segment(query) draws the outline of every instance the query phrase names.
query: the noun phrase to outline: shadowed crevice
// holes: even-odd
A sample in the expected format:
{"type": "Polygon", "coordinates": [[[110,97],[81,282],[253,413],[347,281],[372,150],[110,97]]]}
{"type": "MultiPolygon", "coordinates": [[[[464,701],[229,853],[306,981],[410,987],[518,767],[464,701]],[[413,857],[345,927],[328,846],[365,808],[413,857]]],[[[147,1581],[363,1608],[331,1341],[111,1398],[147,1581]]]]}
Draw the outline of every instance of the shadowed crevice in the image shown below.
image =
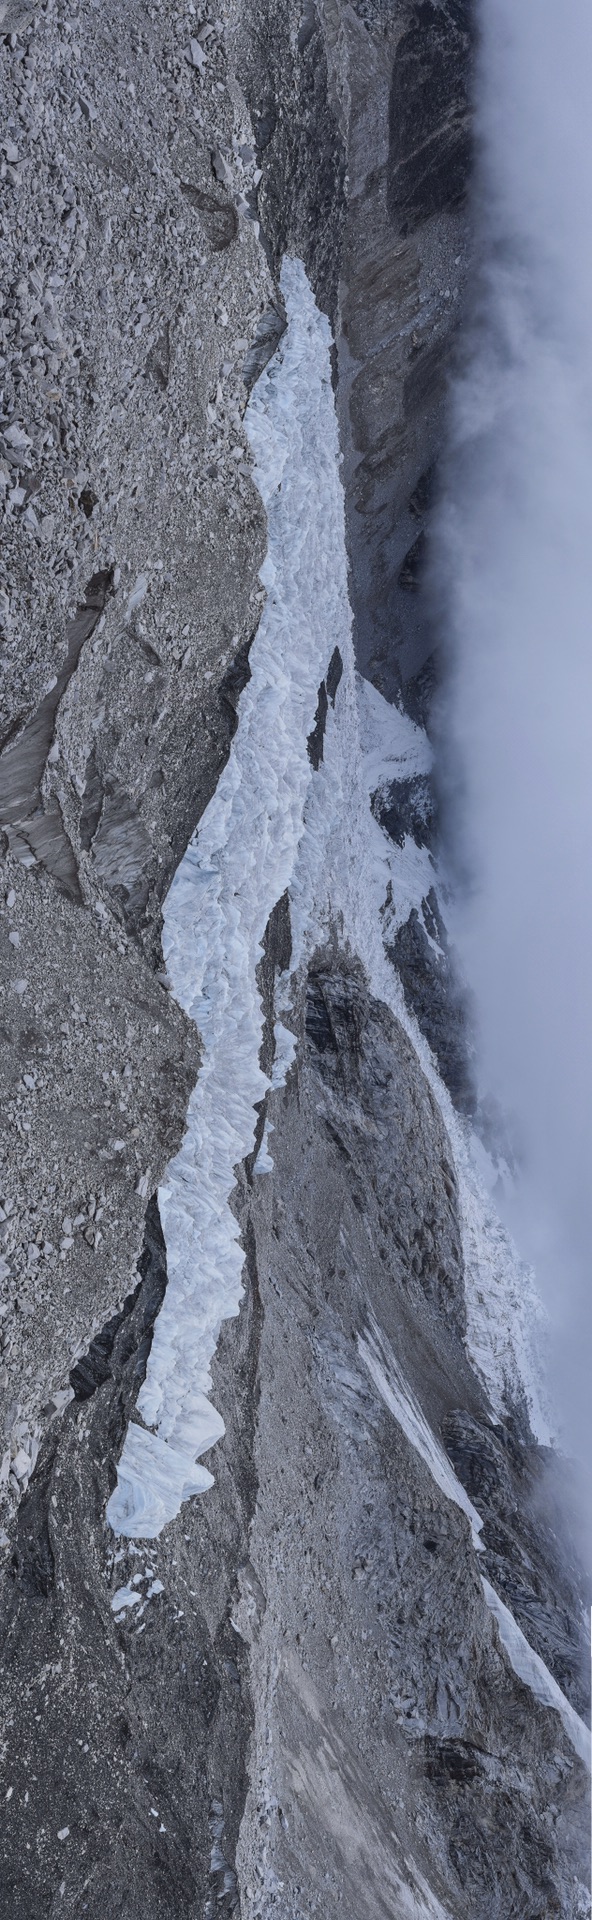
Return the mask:
{"type": "Polygon", "coordinates": [[[44,801],[41,790],[43,775],[53,738],[59,705],[78,663],[83,645],[92,634],[99,620],[112,586],[113,569],[105,569],[92,576],[85,591],[84,599],[67,629],[67,652],[55,683],[13,743],[7,745],[0,756],[0,825],[6,829],[14,852],[28,864],[38,863],[50,873],[62,891],[79,905],[82,900],[74,851],[65,829],[57,796],[44,801]]]}

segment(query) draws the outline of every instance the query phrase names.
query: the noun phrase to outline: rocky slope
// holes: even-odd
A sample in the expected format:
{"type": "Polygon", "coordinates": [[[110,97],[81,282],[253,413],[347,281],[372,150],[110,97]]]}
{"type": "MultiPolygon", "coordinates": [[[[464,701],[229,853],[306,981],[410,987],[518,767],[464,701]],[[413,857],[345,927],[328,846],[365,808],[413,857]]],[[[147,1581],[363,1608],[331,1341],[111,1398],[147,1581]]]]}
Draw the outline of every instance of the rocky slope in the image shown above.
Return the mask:
{"type": "MultiPolygon", "coordinates": [[[[0,479],[4,491],[0,788],[3,1112],[1,1373],[4,1455],[2,1915],[170,1916],[303,1914],[583,1920],[588,1911],[587,1777],[578,1743],[588,1706],[584,1578],[575,1562],[566,1469],[535,1437],[519,1391],[494,1406],[468,1336],[466,1244],[455,1152],[417,1034],[422,1032],[459,1112],[473,1111],[470,1050],[430,865],[433,801],[426,774],[390,780],[372,802],[395,851],[419,846],[432,880],[386,946],[402,980],[401,1018],[376,993],[344,927],[334,924],[293,976],[294,1066],[267,1101],[274,1171],[254,1171],[265,1116],[232,1196],[245,1256],[241,1313],[223,1324],[212,1373],[227,1433],[209,1457],[215,1485],[147,1544],[113,1537],[104,1515],[168,1277],[155,1190],[179,1144],[200,1060],[200,1035],[170,992],[160,946],[162,899],[230,751],[261,605],[266,526],[243,422],[247,396],[282,334],[281,255],[296,252],[331,323],[357,661],[376,687],[424,719],[437,669],[422,571],[450,354],[466,271],[472,21],[466,1],[295,0],[174,7],[47,5],[37,16],[20,0],[0,0],[3,272],[0,479]],[[526,1659],[486,1600],[484,1577],[531,1649],[526,1659]]],[[[293,967],[290,903],[283,895],[269,921],[259,976],[265,1022],[261,1067],[272,1071],[278,983],[293,967]]],[[[322,679],[308,759],[320,774],[341,666],[322,679]]]]}
{"type": "Polygon", "coordinates": [[[242,430],[244,360],[273,289],[249,211],[238,213],[232,192],[249,188],[255,165],[232,151],[248,141],[248,115],[229,90],[223,36],[212,28],[203,81],[183,17],[114,10],[49,8],[27,34],[2,40],[3,119],[19,161],[5,164],[3,228],[4,318],[2,465],[6,487],[2,560],[5,591],[0,821],[5,872],[2,902],[4,1142],[2,1247],[11,1289],[2,1360],[4,1405],[21,1453],[32,1453],[41,1409],[66,1389],[74,1353],[128,1292],[147,1200],[179,1140],[198,1055],[197,1038],[167,994],[160,949],[160,902],[226,756],[262,598],[257,576],[266,537],[242,430]]]}

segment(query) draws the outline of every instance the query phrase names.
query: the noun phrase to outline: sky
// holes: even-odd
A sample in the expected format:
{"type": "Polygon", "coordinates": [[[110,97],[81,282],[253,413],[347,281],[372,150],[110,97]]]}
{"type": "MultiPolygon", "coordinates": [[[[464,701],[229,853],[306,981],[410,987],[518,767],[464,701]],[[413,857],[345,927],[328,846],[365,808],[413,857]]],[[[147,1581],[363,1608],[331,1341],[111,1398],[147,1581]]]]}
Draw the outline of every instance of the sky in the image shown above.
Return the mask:
{"type": "Polygon", "coordinates": [[[450,670],[445,705],[449,836],[463,880],[454,917],[454,934],[476,999],[481,1082],[499,1096],[520,1144],[521,1174],[507,1204],[520,1249],[534,1259],[551,1323],[551,1377],[564,1443],[592,1468],[592,112],[592,7],[580,0],[480,0],[481,35],[476,82],[477,152],[474,209],[478,259],[451,400],[450,431],[435,552],[450,670]]]}

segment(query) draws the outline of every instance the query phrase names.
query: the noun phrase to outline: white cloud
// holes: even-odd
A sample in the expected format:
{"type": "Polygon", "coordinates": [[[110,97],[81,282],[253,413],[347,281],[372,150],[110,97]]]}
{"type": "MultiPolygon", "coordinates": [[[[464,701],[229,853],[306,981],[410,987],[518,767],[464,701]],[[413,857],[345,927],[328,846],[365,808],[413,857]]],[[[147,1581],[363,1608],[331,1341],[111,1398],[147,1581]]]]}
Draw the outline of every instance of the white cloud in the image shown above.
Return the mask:
{"type": "Polygon", "coordinates": [[[525,1163],[513,1209],[523,1248],[535,1256],[554,1325],[556,1386],[566,1437],[584,1458],[590,1446],[592,1291],[592,150],[589,87],[592,64],[592,14],[585,1],[481,0],[482,35],[477,88],[479,159],[476,203],[483,254],[473,317],[465,338],[465,362],[454,392],[448,472],[436,546],[445,581],[453,660],[446,723],[453,785],[452,832],[471,880],[455,929],[479,1007],[483,1077],[516,1117],[525,1163]]]}

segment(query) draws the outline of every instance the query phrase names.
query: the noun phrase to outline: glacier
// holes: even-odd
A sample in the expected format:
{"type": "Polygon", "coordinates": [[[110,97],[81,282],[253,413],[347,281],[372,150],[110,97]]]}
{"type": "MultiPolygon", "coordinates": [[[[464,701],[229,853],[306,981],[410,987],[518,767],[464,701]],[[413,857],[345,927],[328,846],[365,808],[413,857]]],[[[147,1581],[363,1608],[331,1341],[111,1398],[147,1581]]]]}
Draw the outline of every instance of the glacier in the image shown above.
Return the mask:
{"type": "MultiPolygon", "coordinates": [[[[495,1415],[517,1391],[526,1398],[534,1433],[545,1442],[550,1437],[534,1336],[541,1314],[534,1283],[497,1216],[482,1171],[483,1152],[452,1104],[385,951],[383,934],[404,920],[434,881],[433,857],[408,839],[398,848],[370,811],[370,796],[384,782],[431,770],[432,750],[423,731],[356,674],[351,628],[339,445],[330,369],[331,334],[299,261],[286,259],[281,273],[289,328],[254,391],[246,416],[257,482],[268,516],[268,552],[260,575],[268,597],[250,656],[251,678],[239,701],[237,730],[222,778],[172,882],[165,909],[164,954],[173,992],[200,1031],[204,1057],[188,1110],[186,1135],[158,1193],[170,1276],[137,1406],[141,1421],[130,1424],[106,1516],[114,1531],[131,1538],[153,1538],[178,1511],[183,1500],[212,1486],[212,1475],[199,1461],[224,1433],[223,1416],[211,1405],[211,1364],[222,1322],[239,1312],[244,1258],[230,1201],[237,1166],[254,1147],[257,1104],[285,1079],[296,1045],[290,1027],[294,979],[335,925],[365,967],[373,993],[391,1008],[408,1033],[443,1114],[458,1180],[465,1265],[469,1355],[485,1383],[495,1415]],[[258,1065],[264,1017],[256,978],[269,912],[289,889],[293,943],[292,970],[279,981],[275,1063],[270,1080],[258,1065]],[[315,773],[307,750],[321,680],[337,645],[343,665],[342,679],[327,712],[323,760],[315,773]]],[[[268,1121],[256,1164],[259,1175],[272,1170],[272,1125],[268,1121]]]]}
{"type": "Polygon", "coordinates": [[[330,375],[330,333],[299,262],[286,259],[281,280],[290,324],[278,351],[256,387],[245,418],[256,465],[254,475],[268,515],[268,552],[260,575],[268,597],[250,655],[251,679],[240,697],[237,730],[227,766],[174,879],[166,902],[163,947],[175,996],[198,1027],[204,1044],[201,1072],[189,1105],[186,1136],[158,1194],[170,1277],[137,1407],[145,1426],[130,1425],[106,1517],[116,1533],[135,1538],[153,1538],[178,1511],[183,1499],[211,1484],[211,1477],[195,1462],[225,1430],[210,1402],[210,1364],[222,1322],[240,1310],[243,1258],[237,1225],[229,1206],[237,1165],[253,1148],[257,1104],[271,1084],[258,1065],[263,1019],[256,977],[268,915],[292,878],[312,771],[306,743],[313,726],[319,687],[334,648],[350,630],[337,426],[330,375]]]}

